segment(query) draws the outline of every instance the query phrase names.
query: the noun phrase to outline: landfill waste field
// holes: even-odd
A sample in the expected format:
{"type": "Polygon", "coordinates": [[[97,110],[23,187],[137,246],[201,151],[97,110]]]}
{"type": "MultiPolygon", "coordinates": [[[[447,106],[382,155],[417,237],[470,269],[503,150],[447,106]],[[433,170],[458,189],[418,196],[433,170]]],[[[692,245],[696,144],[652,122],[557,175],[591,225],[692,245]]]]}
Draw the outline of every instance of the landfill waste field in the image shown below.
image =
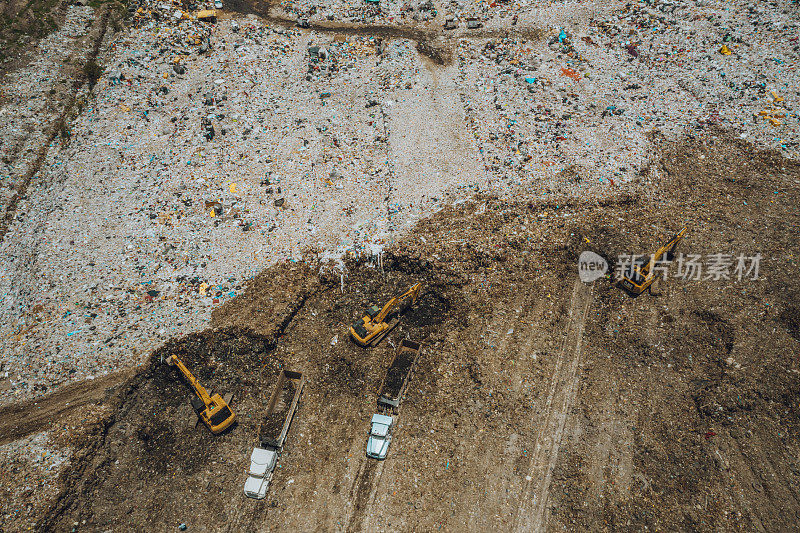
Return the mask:
{"type": "Polygon", "coordinates": [[[0,404],[0,531],[795,531],[800,520],[800,139],[796,104],[800,98],[800,3],[733,0],[522,1],[252,0],[10,0],[0,7],[0,404]]]}

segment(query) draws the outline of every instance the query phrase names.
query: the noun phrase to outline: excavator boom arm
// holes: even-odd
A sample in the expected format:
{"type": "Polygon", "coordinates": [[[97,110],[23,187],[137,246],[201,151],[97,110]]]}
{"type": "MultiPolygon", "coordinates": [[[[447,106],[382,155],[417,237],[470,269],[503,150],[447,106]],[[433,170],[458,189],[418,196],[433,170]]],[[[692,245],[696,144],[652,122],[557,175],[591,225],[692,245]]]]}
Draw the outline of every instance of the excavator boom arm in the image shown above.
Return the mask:
{"type": "Polygon", "coordinates": [[[199,382],[182,362],[179,358],[172,356],[173,364],[175,364],[192,386],[205,405],[208,406],[212,403],[211,399],[208,393],[205,389],[199,382]]]}
{"type": "Polygon", "coordinates": [[[406,300],[411,299],[412,303],[416,301],[418,297],[421,286],[421,283],[417,283],[402,295],[398,299],[398,303],[404,303],[406,300]]]}
{"type": "Polygon", "coordinates": [[[379,311],[377,305],[368,308],[362,318],[353,323],[349,329],[351,335],[360,346],[376,345],[399,321],[399,316],[395,317],[392,321],[386,322],[390,315],[400,307],[400,314],[404,313],[408,306],[416,302],[422,283],[417,283],[400,296],[391,298],[379,311]]]}
{"type": "Polygon", "coordinates": [[[410,298],[414,301],[416,301],[421,287],[421,283],[417,283],[399,297],[394,297],[386,304],[378,315],[373,319],[374,323],[380,324],[384,322],[388,316],[390,314],[400,305],[410,298]]]}
{"type": "Polygon", "coordinates": [[[660,260],[663,255],[673,251],[677,245],[682,239],[686,231],[686,228],[683,228],[680,232],[675,235],[661,248],[656,252],[655,259],[660,260]]]}
{"type": "Polygon", "coordinates": [[[393,311],[396,306],[398,299],[393,297],[383,308],[381,311],[373,320],[374,323],[379,324],[383,323],[389,314],[393,311]]]}
{"type": "Polygon", "coordinates": [[[660,260],[667,252],[672,252],[677,245],[682,240],[687,228],[683,228],[680,232],[673,236],[672,239],[656,251],[656,253],[651,256],[650,260],[644,268],[640,271],[642,275],[646,277],[652,272],[656,262],[660,260]]]}

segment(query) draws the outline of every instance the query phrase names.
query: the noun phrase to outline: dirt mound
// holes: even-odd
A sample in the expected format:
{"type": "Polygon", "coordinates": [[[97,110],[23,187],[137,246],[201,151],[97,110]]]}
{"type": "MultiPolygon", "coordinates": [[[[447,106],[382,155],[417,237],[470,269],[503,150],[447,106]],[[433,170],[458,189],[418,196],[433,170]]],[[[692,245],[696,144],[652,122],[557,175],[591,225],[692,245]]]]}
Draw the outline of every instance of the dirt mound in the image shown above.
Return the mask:
{"type": "MultiPolygon", "coordinates": [[[[134,374],[134,370],[128,370],[65,386],[46,397],[33,401],[10,405],[4,408],[5,416],[0,424],[0,445],[19,439],[31,434],[49,429],[56,423],[68,425],[85,418],[94,409],[101,410],[101,406],[119,385],[134,374]]],[[[70,440],[61,439],[60,444],[68,444],[70,440]]]]}
{"type": "Polygon", "coordinates": [[[421,296],[416,304],[405,314],[404,319],[406,323],[416,326],[431,326],[439,324],[446,319],[451,308],[449,301],[434,291],[427,291],[421,296]]]}
{"type": "MultiPolygon", "coordinates": [[[[142,493],[153,491],[176,494],[183,492],[188,485],[200,486],[214,473],[219,473],[218,481],[223,482],[231,473],[223,470],[226,453],[244,452],[257,428],[256,418],[240,415],[239,424],[242,429],[215,436],[198,421],[189,401],[195,394],[175,367],[161,362],[169,355],[178,355],[209,392],[232,393],[235,412],[256,412],[268,397],[271,380],[277,373],[282,360],[272,354],[275,340],[229,329],[197,334],[169,342],[154,354],[148,367],[137,376],[120,398],[121,406],[99,438],[99,450],[88,458],[86,474],[74,480],[73,492],[63,494],[58,506],[42,522],[42,527],[61,529],[75,521],[102,519],[123,528],[138,524],[163,524],[164,515],[152,511],[157,506],[168,512],[185,514],[177,500],[174,505],[161,505],[155,499],[143,506],[142,493]],[[65,521],[63,512],[74,514],[74,520],[65,521]]],[[[191,505],[199,511],[220,512],[219,503],[202,497],[192,500],[188,494],[182,501],[191,500],[191,505]]]]}

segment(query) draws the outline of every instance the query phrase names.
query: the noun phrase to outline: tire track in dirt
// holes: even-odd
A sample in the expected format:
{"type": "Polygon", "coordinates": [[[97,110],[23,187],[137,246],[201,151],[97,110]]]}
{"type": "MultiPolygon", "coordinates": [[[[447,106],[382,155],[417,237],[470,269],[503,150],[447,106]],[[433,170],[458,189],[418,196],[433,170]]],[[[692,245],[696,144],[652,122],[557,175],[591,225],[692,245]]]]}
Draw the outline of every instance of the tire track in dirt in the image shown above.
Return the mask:
{"type": "MultiPolygon", "coordinates": [[[[50,126],[44,140],[30,165],[14,188],[14,192],[4,207],[5,211],[0,219],[0,243],[4,240],[9,228],[14,220],[19,204],[26,195],[28,188],[34,177],[41,169],[51,146],[70,119],[70,114],[76,104],[79,91],[85,84],[90,82],[86,68],[90,63],[94,63],[99,55],[100,49],[107,33],[112,13],[108,6],[104,6],[99,17],[95,19],[96,23],[92,28],[97,32],[91,43],[82,66],[75,74],[75,79],[65,99],[65,103],[62,109],[50,126]]],[[[83,50],[76,50],[70,57],[79,54],[83,50]]],[[[80,46],[80,42],[75,46],[80,46]]]]}
{"type": "Polygon", "coordinates": [[[364,458],[358,473],[352,484],[350,495],[353,505],[349,507],[349,511],[342,522],[346,524],[345,531],[350,532],[359,531],[364,520],[366,510],[370,497],[374,495],[373,484],[379,467],[382,472],[382,464],[378,465],[376,461],[364,458]]]}
{"type": "Polygon", "coordinates": [[[547,506],[553,471],[556,464],[568,414],[574,403],[577,390],[578,372],[586,317],[593,298],[593,285],[586,285],[578,279],[575,283],[572,294],[569,318],[565,336],[551,380],[550,390],[540,420],[532,420],[540,428],[530,461],[529,475],[522,493],[521,502],[514,523],[513,531],[541,531],[545,529],[547,518],[547,506]]]}
{"type": "MultiPolygon", "coordinates": [[[[369,532],[375,530],[371,526],[371,520],[374,516],[373,510],[379,488],[380,488],[385,465],[385,461],[379,461],[374,468],[373,477],[371,484],[371,489],[366,500],[366,504],[363,507],[363,511],[357,514],[354,514],[354,518],[359,518],[358,522],[353,522],[352,527],[348,527],[348,533],[354,533],[357,531],[365,531],[369,532]]],[[[375,463],[375,460],[370,461],[375,463]]]]}
{"type": "MultiPolygon", "coordinates": [[[[350,498],[353,503],[349,508],[349,512],[342,522],[346,524],[345,531],[349,533],[354,533],[360,531],[372,531],[376,530],[371,526],[371,521],[374,516],[373,511],[381,485],[382,478],[387,460],[377,460],[369,458],[365,455],[350,490],[350,498]]],[[[397,453],[398,438],[401,434],[396,422],[393,434],[394,452],[397,453]]]]}
{"type": "MultiPolygon", "coordinates": [[[[360,531],[373,531],[371,520],[374,515],[373,510],[385,468],[386,460],[377,460],[364,457],[364,461],[354,482],[350,494],[354,504],[350,507],[351,511],[344,521],[347,525],[345,531],[352,533],[360,531]]],[[[396,453],[397,440],[400,432],[395,429],[393,437],[396,453]]]]}
{"type": "MultiPolygon", "coordinates": [[[[476,343],[475,352],[485,354],[475,361],[481,387],[502,386],[510,392],[509,396],[518,398],[521,406],[535,391],[530,387],[534,354],[542,347],[543,330],[533,325],[545,320],[542,311],[546,305],[529,290],[519,290],[495,302],[495,307],[478,328],[482,335],[476,343]],[[488,376],[505,376],[499,383],[488,376]]],[[[475,531],[508,531],[518,500],[512,495],[519,494],[523,486],[519,472],[524,476],[528,463],[519,464],[528,438],[520,436],[518,429],[512,429],[510,434],[491,443],[483,438],[466,444],[456,453],[463,457],[474,457],[465,461],[471,470],[480,473],[480,483],[465,485],[460,507],[448,521],[450,525],[469,524],[469,529],[475,531]],[[512,478],[507,477],[508,472],[516,472],[512,478]]],[[[482,432],[487,428],[479,426],[482,432]]]]}
{"type": "MultiPolygon", "coordinates": [[[[619,382],[613,381],[608,384],[605,397],[595,403],[599,406],[596,417],[597,423],[595,436],[582,435],[580,444],[588,447],[587,475],[589,483],[588,502],[598,514],[602,512],[602,505],[614,493],[620,497],[627,497],[630,493],[633,471],[633,433],[630,428],[631,422],[619,408],[624,402],[619,382]]],[[[575,429],[567,430],[567,434],[576,434],[581,422],[576,416],[575,429]]]]}
{"type": "Polygon", "coordinates": [[[770,439],[756,433],[746,438],[746,445],[739,439],[733,437],[728,431],[720,435],[719,444],[709,448],[708,452],[720,470],[728,473],[722,478],[737,505],[744,511],[744,518],[750,530],[764,533],[784,529],[786,524],[797,518],[786,515],[785,507],[800,505],[800,496],[797,489],[781,475],[782,468],[779,464],[792,458],[778,451],[779,458],[773,455],[767,450],[779,448],[768,442],[770,439]],[[776,503],[765,506],[752,496],[762,493],[771,495],[770,502],[776,503]]]}

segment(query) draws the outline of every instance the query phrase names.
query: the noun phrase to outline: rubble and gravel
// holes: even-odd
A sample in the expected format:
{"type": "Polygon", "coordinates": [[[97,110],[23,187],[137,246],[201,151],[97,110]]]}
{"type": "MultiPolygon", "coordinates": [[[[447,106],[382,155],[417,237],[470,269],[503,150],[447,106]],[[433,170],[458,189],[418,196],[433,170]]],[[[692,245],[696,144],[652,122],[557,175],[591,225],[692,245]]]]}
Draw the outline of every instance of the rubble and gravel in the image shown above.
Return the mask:
{"type": "MultiPolygon", "coordinates": [[[[165,339],[202,328],[212,307],[237,293],[243,281],[274,261],[296,261],[305,256],[374,255],[422,216],[486,190],[505,198],[543,198],[556,193],[581,198],[615,196],[619,184],[657,179],[650,136],[654,130],[670,138],[702,134],[709,126],[720,126],[756,143],[796,155],[795,74],[797,27],[791,2],[769,11],[735,3],[629,4],[589,5],[541,2],[518,7],[518,26],[534,27],[562,18],[538,42],[518,34],[496,39],[461,33],[451,40],[454,61],[435,67],[407,40],[294,29],[249,15],[202,22],[172,3],[140,2],[133,28],[117,34],[101,58],[107,69],[69,128],[69,141],[50,151],[3,244],[5,272],[31,273],[4,277],[3,348],[12,382],[8,400],[25,398],[54,385],[134,364],[165,339]],[[757,113],[775,108],[777,127],[757,113]],[[726,42],[731,55],[718,52],[726,42]]],[[[48,66],[37,62],[16,83],[30,88],[32,103],[19,116],[33,116],[42,104],[31,79],[48,66]]],[[[93,8],[72,7],[61,32],[69,36],[79,32],[93,8]]],[[[47,52],[49,45],[43,44],[41,61],[59,60],[47,52]]],[[[17,113],[20,102],[5,105],[2,113],[17,113]]],[[[22,169],[5,169],[11,185],[22,169]]],[[[31,122],[10,121],[11,131],[31,122]]]]}
{"type": "Polygon", "coordinates": [[[759,250],[765,257],[760,279],[670,279],[639,298],[629,298],[606,277],[596,281],[584,323],[583,353],[574,372],[576,402],[564,412],[565,432],[554,461],[545,521],[548,529],[595,531],[601,529],[735,531],[791,529],[796,520],[799,440],[797,324],[794,236],[774,220],[797,224],[795,202],[800,194],[800,165],[721,133],[702,141],[659,144],[666,178],[652,195],[641,189],[627,197],[597,202],[571,200],[516,202],[481,196],[422,220],[413,233],[387,249],[382,263],[347,261],[344,286],[336,269],[317,264],[291,263],[270,267],[252,280],[242,295],[216,308],[209,330],[165,343],[123,391],[115,417],[86,446],[97,445],[89,460],[78,461],[66,476],[56,504],[44,511],[38,527],[61,529],[77,522],[92,530],[161,526],[173,520],[190,528],[261,530],[453,530],[511,530],[528,503],[525,488],[541,466],[533,461],[551,410],[560,408],[549,396],[568,388],[564,345],[572,308],[577,256],[588,248],[610,259],[630,249],[651,249],[672,231],[677,211],[691,230],[679,249],[686,254],[759,250]],[[307,382],[265,502],[244,498],[240,488],[264,410],[281,368],[303,370],[307,382]],[[364,443],[377,392],[399,338],[417,339],[425,345],[402,405],[389,457],[379,466],[364,456],[364,443]],[[233,394],[240,425],[219,437],[197,427],[188,400],[192,393],[161,357],[178,352],[208,387],[233,394]],[[365,308],[407,288],[412,281],[423,282],[422,295],[383,344],[365,350],[346,338],[346,325],[365,308]],[[735,163],[732,174],[720,175],[719,168],[735,163]],[[777,185],[784,201],[774,199],[777,185]]]}
{"type": "Polygon", "coordinates": [[[37,522],[40,510],[59,494],[59,473],[68,465],[74,451],[74,447],[53,444],[48,432],[43,432],[32,435],[0,447],[0,462],[3,466],[0,476],[3,500],[12,505],[3,505],[3,514],[0,518],[0,524],[6,525],[13,524],[16,531],[21,531],[33,526],[37,522]]]}
{"type": "MultiPolygon", "coordinates": [[[[129,4],[128,26],[100,33],[97,22],[108,7],[80,2],[67,8],[60,28],[34,45],[31,61],[4,75],[0,94],[0,197],[7,226],[0,245],[0,387],[3,404],[28,401],[74,381],[93,378],[140,364],[161,344],[206,329],[214,312],[240,296],[256,275],[269,265],[332,261],[344,287],[347,261],[359,258],[380,264],[385,250],[399,245],[417,223],[483,193],[517,205],[607,205],[650,193],[671,178],[664,164],[664,140],[714,140],[723,129],[729,142],[746,142],[752,151],[771,150],[790,161],[798,159],[797,107],[800,26],[797,2],[782,0],[761,6],[742,0],[619,1],[595,2],[528,0],[516,3],[456,0],[447,3],[340,0],[328,2],[231,0],[211,18],[197,20],[196,10],[213,8],[213,2],[140,1],[129,4]],[[96,41],[99,67],[86,62],[96,41]]],[[[732,172],[713,155],[720,145],[712,143],[696,157],[716,161],[715,171],[723,176],[732,172]]],[[[497,251],[482,250],[485,261],[501,261],[497,251]]],[[[775,186],[773,202],[783,203],[784,186],[775,186]]],[[[46,446],[42,439],[3,446],[46,446]]],[[[455,244],[468,248],[466,236],[452,235],[455,244]]],[[[531,225],[556,216],[546,210],[531,225]]]]}

